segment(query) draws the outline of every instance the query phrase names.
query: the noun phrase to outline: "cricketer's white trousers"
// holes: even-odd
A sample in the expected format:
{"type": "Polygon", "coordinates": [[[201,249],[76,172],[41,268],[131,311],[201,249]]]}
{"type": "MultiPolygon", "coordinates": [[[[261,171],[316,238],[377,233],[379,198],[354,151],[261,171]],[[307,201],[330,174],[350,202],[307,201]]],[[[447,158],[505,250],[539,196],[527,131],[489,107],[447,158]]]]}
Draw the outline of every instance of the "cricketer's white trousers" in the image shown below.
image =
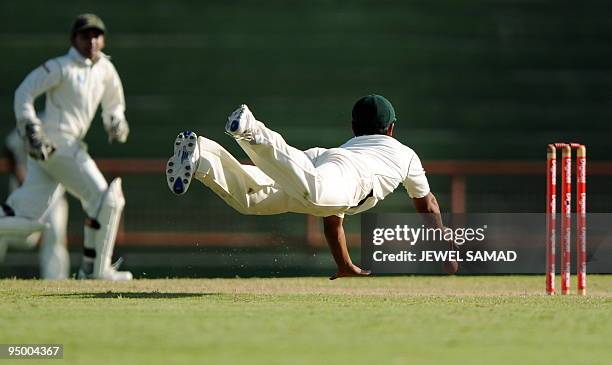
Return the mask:
{"type": "Polygon", "coordinates": [[[63,145],[59,145],[51,157],[45,161],[38,161],[28,158],[27,174],[24,183],[8,197],[6,202],[15,212],[16,216],[28,218],[34,220],[40,220],[48,209],[62,193],[64,189],[80,200],[84,210],[88,217],[96,217],[102,198],[109,185],[82,143],[77,140],[63,145]]]}
{"type": "MultiPolygon", "coordinates": [[[[66,279],[69,277],[70,265],[69,255],[67,246],[68,203],[65,196],[65,190],[60,188],[49,208],[41,218],[41,222],[48,226],[41,232],[33,233],[23,241],[13,241],[9,239],[4,243],[0,243],[14,247],[29,249],[35,247],[40,240],[39,258],[40,268],[40,278],[52,280],[66,279]]],[[[20,186],[16,177],[12,176],[9,182],[9,187],[11,192],[15,190],[20,186]]],[[[25,166],[22,168],[27,171],[25,166]]]]}
{"type": "Polygon", "coordinates": [[[65,279],[69,278],[70,266],[70,261],[67,246],[68,203],[65,194],[61,194],[51,205],[43,218],[43,222],[47,224],[47,228],[42,231],[42,237],[39,251],[40,275],[41,279],[48,279],[52,280],[65,279]]]}
{"type": "Polygon", "coordinates": [[[328,216],[342,213],[352,206],[357,205],[355,194],[357,188],[355,179],[349,179],[338,175],[332,164],[316,167],[309,156],[305,152],[288,145],[279,134],[269,129],[263,123],[258,122],[257,144],[242,140],[237,141],[256,166],[240,164],[229,152],[212,140],[202,137],[198,139],[200,158],[198,168],[195,177],[219,196],[229,205],[242,214],[269,215],[291,212],[309,214],[319,216],[328,216]]]}
{"type": "Polygon", "coordinates": [[[3,244],[7,244],[12,247],[25,248],[34,248],[40,240],[39,254],[40,274],[41,279],[55,280],[68,279],[70,270],[70,261],[67,244],[68,203],[62,189],[61,190],[62,194],[56,194],[57,198],[52,203],[41,219],[42,223],[46,224],[46,228],[41,232],[37,232],[30,235],[23,241],[16,241],[8,240],[3,244]]]}

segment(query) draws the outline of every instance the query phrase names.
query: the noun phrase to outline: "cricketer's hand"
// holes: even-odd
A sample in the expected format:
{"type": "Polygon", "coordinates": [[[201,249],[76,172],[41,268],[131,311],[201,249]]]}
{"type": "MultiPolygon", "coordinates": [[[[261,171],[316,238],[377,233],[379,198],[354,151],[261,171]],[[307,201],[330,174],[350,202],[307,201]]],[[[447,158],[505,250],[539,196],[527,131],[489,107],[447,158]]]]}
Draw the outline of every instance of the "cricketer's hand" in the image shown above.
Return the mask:
{"type": "Polygon", "coordinates": [[[30,122],[25,125],[24,131],[25,135],[24,137],[28,155],[35,159],[43,161],[48,159],[55,151],[55,147],[45,134],[40,123],[34,122],[30,122]]]}
{"type": "Polygon", "coordinates": [[[107,130],[109,143],[116,141],[120,143],[125,143],[127,140],[130,131],[128,123],[125,119],[120,119],[112,117],[107,130]]]}

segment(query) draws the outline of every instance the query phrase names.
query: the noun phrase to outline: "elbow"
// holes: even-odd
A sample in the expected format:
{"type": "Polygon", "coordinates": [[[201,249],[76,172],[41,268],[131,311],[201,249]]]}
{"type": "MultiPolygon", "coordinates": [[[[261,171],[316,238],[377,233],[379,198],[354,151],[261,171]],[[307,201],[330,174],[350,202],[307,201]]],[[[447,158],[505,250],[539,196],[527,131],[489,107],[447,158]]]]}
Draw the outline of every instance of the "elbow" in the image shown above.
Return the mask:
{"type": "Polygon", "coordinates": [[[18,102],[23,102],[27,100],[29,94],[27,84],[24,80],[17,88],[14,93],[14,98],[15,104],[18,104],[18,102]]]}
{"type": "Polygon", "coordinates": [[[431,192],[423,198],[417,198],[413,199],[416,210],[420,213],[433,214],[439,214],[440,212],[439,206],[437,201],[435,197],[431,192]]]}
{"type": "Polygon", "coordinates": [[[428,197],[426,208],[427,213],[439,214],[440,213],[440,209],[437,201],[434,195],[430,193],[428,197]]]}
{"type": "Polygon", "coordinates": [[[26,105],[30,104],[29,100],[31,99],[28,94],[24,89],[22,83],[17,89],[14,94],[14,111],[15,115],[18,120],[23,118],[25,114],[27,109],[26,105]]]}
{"type": "Polygon", "coordinates": [[[20,85],[20,87],[17,88],[14,93],[14,109],[16,113],[18,113],[17,112],[22,104],[23,104],[23,93],[20,85]]]}
{"type": "Polygon", "coordinates": [[[432,206],[427,209],[426,213],[431,214],[439,214],[441,213],[439,207],[437,206],[432,206]]]}

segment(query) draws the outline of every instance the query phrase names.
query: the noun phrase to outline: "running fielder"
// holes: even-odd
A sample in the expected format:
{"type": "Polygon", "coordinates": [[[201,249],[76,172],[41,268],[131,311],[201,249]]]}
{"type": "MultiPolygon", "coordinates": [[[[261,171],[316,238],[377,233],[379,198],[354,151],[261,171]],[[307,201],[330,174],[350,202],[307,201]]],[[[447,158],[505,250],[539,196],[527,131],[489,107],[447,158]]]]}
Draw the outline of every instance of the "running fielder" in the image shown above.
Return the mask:
{"type": "Polygon", "coordinates": [[[368,95],[358,100],[352,109],[352,126],[355,137],[336,149],[313,148],[303,152],[287,144],[281,135],[271,130],[255,118],[247,106],[243,105],[230,115],[225,128],[227,133],[234,137],[256,166],[242,165],[219,144],[189,131],[180,133],[175,140],[174,154],[167,163],[166,171],[168,187],[178,196],[185,193],[194,177],[212,190],[229,205],[242,214],[269,215],[290,212],[309,214],[323,217],[324,233],[338,268],[330,279],[347,276],[362,276],[370,273],[353,264],[348,253],[343,225],[344,214],[353,215],[370,209],[394,190],[399,184],[403,184],[418,211],[429,214],[435,226],[442,227],[438,203],[430,191],[425,172],[415,152],[392,137],[396,119],[394,109],[388,100],[378,95],[368,95]]]}
{"type": "MultiPolygon", "coordinates": [[[[0,243],[0,252],[6,250],[7,246],[18,248],[33,249],[40,240],[39,258],[41,279],[59,280],[69,278],[70,263],[67,244],[68,202],[62,193],[48,209],[42,220],[46,227],[41,234],[37,233],[32,234],[22,241],[0,243]]],[[[15,128],[6,138],[5,146],[11,172],[9,179],[9,192],[15,191],[23,183],[27,170],[27,151],[23,141],[15,128]]]]}
{"type": "Polygon", "coordinates": [[[43,228],[42,219],[46,211],[61,194],[64,189],[79,199],[87,216],[84,229],[84,252],[77,278],[117,280],[128,280],[133,277],[129,271],[117,271],[115,266],[110,263],[120,218],[125,203],[119,177],[109,185],[89,154],[83,140],[99,105],[102,104],[102,119],[110,141],[125,142],[129,133],[129,127],[124,115],[125,103],[121,81],[113,65],[104,53],[106,27],[100,18],[92,14],[82,14],[77,17],[72,27],[71,38],[72,47],[66,55],[48,60],[28,75],[15,92],[14,106],[18,131],[24,140],[29,155],[27,176],[22,186],[10,195],[0,211],[0,238],[5,240],[25,237],[43,228]],[[33,103],[35,99],[44,92],[46,96],[45,111],[37,116],[33,103]]]}

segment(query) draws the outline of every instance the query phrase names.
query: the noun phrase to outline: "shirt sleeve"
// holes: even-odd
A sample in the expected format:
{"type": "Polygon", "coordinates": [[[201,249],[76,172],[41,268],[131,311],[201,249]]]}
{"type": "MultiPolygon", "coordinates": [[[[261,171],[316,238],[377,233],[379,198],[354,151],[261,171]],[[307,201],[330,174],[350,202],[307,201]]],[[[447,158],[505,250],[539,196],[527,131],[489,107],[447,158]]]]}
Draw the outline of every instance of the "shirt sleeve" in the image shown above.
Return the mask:
{"type": "Polygon", "coordinates": [[[403,183],[406,190],[411,198],[420,198],[424,197],[429,194],[430,190],[429,184],[426,176],[425,171],[417,154],[413,152],[413,156],[409,164],[407,176],[403,183]]]}
{"type": "Polygon", "coordinates": [[[118,74],[114,66],[109,61],[108,66],[108,74],[105,80],[104,91],[101,102],[102,108],[102,117],[105,128],[109,128],[113,117],[114,119],[125,120],[125,101],[123,87],[118,74]]]}
{"type": "Polygon", "coordinates": [[[315,165],[316,167],[318,158],[327,150],[326,148],[314,147],[309,149],[304,151],[304,152],[314,165],[315,165]]]}
{"type": "Polygon", "coordinates": [[[39,96],[48,90],[56,86],[61,82],[62,72],[60,64],[55,60],[49,60],[34,70],[24,79],[15,92],[14,103],[14,110],[16,119],[19,125],[21,121],[34,121],[38,120],[34,106],[34,100],[39,96]]]}

